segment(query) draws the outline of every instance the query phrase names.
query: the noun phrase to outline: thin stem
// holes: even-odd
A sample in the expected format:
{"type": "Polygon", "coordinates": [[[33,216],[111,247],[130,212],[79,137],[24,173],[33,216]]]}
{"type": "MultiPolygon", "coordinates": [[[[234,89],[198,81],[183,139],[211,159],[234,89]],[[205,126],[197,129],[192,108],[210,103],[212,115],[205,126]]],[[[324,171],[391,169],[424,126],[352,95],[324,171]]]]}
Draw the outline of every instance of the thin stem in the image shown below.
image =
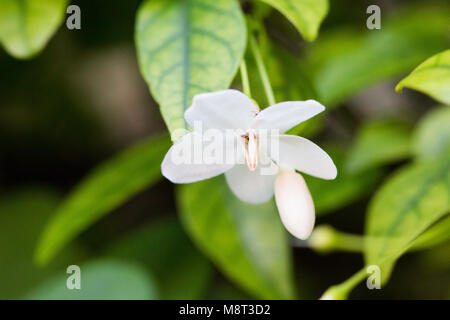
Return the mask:
{"type": "Polygon", "coordinates": [[[357,235],[346,233],[336,230],[332,227],[327,225],[321,225],[316,228],[313,232],[308,242],[309,246],[314,249],[320,252],[326,253],[336,251],[338,250],[350,252],[362,252],[364,248],[365,237],[357,235]]]}
{"type": "Polygon", "coordinates": [[[350,234],[342,232],[336,232],[335,238],[336,237],[334,249],[339,250],[341,250],[351,252],[362,252],[364,248],[364,237],[362,236],[350,234]]]}
{"type": "MultiPolygon", "coordinates": [[[[325,297],[329,296],[334,297],[338,299],[346,299],[350,293],[358,284],[364,280],[367,276],[366,265],[364,267],[348,279],[341,283],[337,285],[331,287],[326,291],[324,295],[325,297]]],[[[414,245],[414,241],[411,241],[409,244],[394,253],[387,256],[380,260],[377,265],[380,267],[387,263],[393,262],[397,259],[404,253],[408,251],[414,245]]]]}
{"type": "Polygon", "coordinates": [[[240,66],[241,79],[243,88],[243,92],[249,97],[251,98],[251,91],[249,83],[249,79],[245,59],[243,59],[240,66]]]}
{"type": "Polygon", "coordinates": [[[275,104],[275,100],[273,92],[267,72],[263,61],[262,56],[257,43],[253,35],[250,35],[249,38],[250,46],[255,59],[260,76],[263,83],[264,88],[267,99],[270,105],[274,105],[275,104]]]}

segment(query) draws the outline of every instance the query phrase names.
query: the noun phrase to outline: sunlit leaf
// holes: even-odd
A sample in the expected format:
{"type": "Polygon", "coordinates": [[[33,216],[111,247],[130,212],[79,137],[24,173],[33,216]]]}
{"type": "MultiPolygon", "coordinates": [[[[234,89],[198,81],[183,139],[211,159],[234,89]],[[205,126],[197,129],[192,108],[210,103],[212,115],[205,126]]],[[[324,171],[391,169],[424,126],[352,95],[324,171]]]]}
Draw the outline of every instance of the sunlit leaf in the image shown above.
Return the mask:
{"type": "MultiPolygon", "coordinates": [[[[449,190],[450,180],[450,159],[445,157],[435,161],[411,164],[395,173],[376,194],[369,207],[366,228],[367,244],[365,250],[365,257],[367,265],[376,264],[398,254],[439,219],[450,211],[450,194],[449,190]]],[[[383,281],[387,280],[394,262],[388,260],[383,266],[383,281]]]]}
{"type": "Polygon", "coordinates": [[[420,159],[430,159],[437,158],[445,154],[450,152],[450,107],[439,107],[428,113],[419,124],[413,135],[413,153],[420,159]]]}
{"type": "Polygon", "coordinates": [[[17,58],[29,58],[41,51],[64,19],[68,1],[64,0],[0,0],[0,42],[11,55],[17,58]]]}
{"type": "Polygon", "coordinates": [[[193,95],[200,93],[221,90],[228,88],[236,72],[243,55],[246,43],[246,26],[238,0],[192,0],[188,1],[180,0],[151,0],[143,3],[137,14],[136,33],[136,44],[141,72],[149,85],[152,94],[158,102],[164,119],[170,131],[186,127],[183,116],[185,109],[190,105],[193,95]]]}
{"type": "Polygon", "coordinates": [[[126,261],[137,261],[149,269],[155,277],[159,290],[159,298],[164,299],[199,299],[203,298],[212,275],[211,263],[195,248],[190,240],[176,221],[167,219],[163,221],[151,223],[142,227],[138,230],[133,230],[130,234],[115,242],[106,251],[107,255],[115,258],[119,258],[126,261]]]}
{"type": "Polygon", "coordinates": [[[290,20],[306,40],[313,41],[317,36],[320,25],[327,14],[329,7],[328,0],[260,0],[270,5],[280,11],[286,18],[290,20]]]}
{"type": "Polygon", "coordinates": [[[429,228],[429,229],[416,239],[414,240],[414,244],[412,247],[413,250],[419,250],[426,249],[431,247],[436,246],[450,240],[450,215],[447,215],[447,217],[443,218],[442,221],[439,221],[429,228]]]}
{"type": "Polygon", "coordinates": [[[44,264],[59,250],[67,243],[102,217],[145,188],[156,182],[161,178],[160,165],[164,155],[170,146],[170,140],[166,135],[147,140],[127,150],[101,165],[88,175],[67,197],[59,207],[42,234],[36,253],[37,263],[44,264]]]}
{"type": "Polygon", "coordinates": [[[403,87],[408,87],[422,92],[445,104],[450,105],[450,49],[433,56],[425,61],[412,71],[412,73],[405,78],[395,87],[400,93],[403,87]]]}
{"type": "Polygon", "coordinates": [[[227,276],[257,298],[286,299],[293,298],[293,281],[291,271],[291,255],[287,241],[287,237],[273,202],[262,205],[252,205],[241,202],[230,192],[222,176],[202,182],[180,186],[178,200],[182,219],[188,232],[199,247],[227,276]]]}
{"type": "MultiPolygon", "coordinates": [[[[356,45],[354,40],[350,40],[351,50],[336,49],[341,54],[318,53],[317,55],[330,58],[321,61],[321,67],[317,66],[317,72],[315,82],[320,101],[327,107],[336,106],[357,92],[381,81],[404,74],[431,55],[448,47],[448,19],[450,12],[449,7],[435,7],[428,4],[424,7],[411,7],[407,10],[398,11],[384,18],[381,31],[367,30],[360,38],[356,45]],[[423,21],[428,21],[424,25],[423,21]]],[[[329,50],[330,46],[322,45],[316,48],[329,50]]],[[[315,56],[314,48],[310,53],[311,58],[315,56]]],[[[355,37],[354,33],[349,33],[350,37],[355,37]]],[[[339,32],[339,30],[333,30],[330,32],[339,32]]],[[[326,37],[330,40],[334,37],[326,37]]],[[[348,42],[344,40],[343,45],[348,42]]]]}
{"type": "Polygon", "coordinates": [[[106,259],[103,259],[80,265],[81,282],[81,289],[75,289],[69,290],[66,283],[70,275],[66,273],[64,268],[58,275],[51,278],[33,290],[26,298],[34,300],[136,300],[149,300],[158,298],[157,289],[153,279],[147,271],[141,266],[137,264],[118,260],[106,259]]]}
{"type": "Polygon", "coordinates": [[[351,172],[356,172],[379,166],[407,158],[410,154],[410,129],[404,122],[384,120],[386,121],[378,121],[364,124],[359,131],[354,144],[349,152],[348,159],[345,168],[351,172]]]}
{"type": "Polygon", "coordinates": [[[333,160],[338,170],[338,174],[335,180],[324,180],[305,175],[304,176],[314,201],[317,216],[319,216],[341,208],[356,201],[369,193],[374,186],[380,179],[382,175],[382,171],[378,169],[365,170],[361,172],[351,173],[344,169],[344,165],[346,161],[346,153],[345,149],[339,148],[324,148],[333,160]]]}

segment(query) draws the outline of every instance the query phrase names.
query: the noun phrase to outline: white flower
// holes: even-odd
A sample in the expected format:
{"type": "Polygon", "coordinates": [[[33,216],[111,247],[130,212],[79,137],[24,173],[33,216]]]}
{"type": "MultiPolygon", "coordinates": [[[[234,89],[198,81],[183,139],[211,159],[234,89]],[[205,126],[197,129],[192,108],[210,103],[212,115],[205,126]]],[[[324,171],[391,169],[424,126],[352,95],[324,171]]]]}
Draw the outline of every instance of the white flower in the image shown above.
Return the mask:
{"type": "Polygon", "coordinates": [[[308,238],[314,226],[315,212],[312,198],[304,180],[295,170],[324,179],[335,179],[337,170],[331,158],[322,149],[312,142],[302,137],[283,134],[289,129],[321,112],[326,108],[314,100],[284,102],[276,104],[260,111],[247,96],[237,90],[225,90],[217,92],[201,94],[194,97],[192,106],[185,111],[185,119],[193,129],[200,123],[202,128],[186,134],[170,148],[161,165],[163,176],[175,183],[189,183],[210,178],[225,173],[226,180],[233,193],[243,201],[254,204],[266,202],[275,194],[275,198],[282,222],[288,231],[297,238],[304,239],[308,238]],[[231,161],[177,161],[181,149],[185,153],[197,153],[198,149],[206,150],[211,142],[210,138],[202,139],[203,129],[224,133],[221,137],[216,134],[214,142],[227,155],[232,154],[231,161]],[[229,141],[236,140],[239,147],[229,141]],[[277,170],[268,170],[272,166],[277,170]]]}

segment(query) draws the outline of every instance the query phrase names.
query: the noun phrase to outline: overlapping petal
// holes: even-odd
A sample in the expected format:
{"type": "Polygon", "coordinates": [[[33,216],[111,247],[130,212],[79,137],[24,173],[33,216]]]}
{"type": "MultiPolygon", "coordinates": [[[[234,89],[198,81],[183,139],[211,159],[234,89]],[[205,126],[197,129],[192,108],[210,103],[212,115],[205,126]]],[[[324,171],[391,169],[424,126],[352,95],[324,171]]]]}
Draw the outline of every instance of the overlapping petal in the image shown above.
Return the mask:
{"type": "Polygon", "coordinates": [[[278,144],[278,148],[274,148],[270,150],[270,157],[282,168],[291,168],[319,178],[330,180],[335,178],[337,174],[337,168],[327,153],[318,146],[307,139],[298,136],[288,135],[280,135],[270,138],[273,139],[277,139],[279,140],[273,143],[274,145],[278,144]]]}
{"type": "Polygon", "coordinates": [[[260,167],[251,172],[245,164],[238,164],[225,173],[226,180],[233,193],[241,200],[248,203],[257,204],[269,201],[273,195],[274,191],[274,184],[277,174],[264,174],[264,169],[260,167]]]}
{"type": "Polygon", "coordinates": [[[223,155],[228,155],[229,159],[221,157],[217,157],[217,161],[212,157],[206,157],[208,148],[211,146],[211,143],[219,143],[216,141],[209,141],[203,137],[200,133],[192,132],[184,136],[171,147],[167,153],[161,165],[162,175],[174,183],[190,183],[210,178],[221,174],[234,167],[236,155],[230,157],[230,153],[236,152],[235,148],[231,144],[227,144],[226,141],[222,141],[221,147],[213,146],[217,149],[223,148],[223,155]]]}
{"type": "Polygon", "coordinates": [[[302,122],[307,120],[325,110],[325,107],[315,100],[308,100],[306,101],[291,101],[278,103],[263,110],[254,118],[251,124],[251,127],[257,129],[279,129],[281,133],[286,132],[286,131],[302,122]]]}
{"type": "Polygon", "coordinates": [[[185,111],[185,119],[190,126],[194,128],[196,122],[201,122],[204,130],[209,128],[218,129],[247,129],[258,111],[258,109],[252,101],[244,94],[236,90],[230,89],[216,92],[200,94],[194,96],[192,106],[185,111]]]}

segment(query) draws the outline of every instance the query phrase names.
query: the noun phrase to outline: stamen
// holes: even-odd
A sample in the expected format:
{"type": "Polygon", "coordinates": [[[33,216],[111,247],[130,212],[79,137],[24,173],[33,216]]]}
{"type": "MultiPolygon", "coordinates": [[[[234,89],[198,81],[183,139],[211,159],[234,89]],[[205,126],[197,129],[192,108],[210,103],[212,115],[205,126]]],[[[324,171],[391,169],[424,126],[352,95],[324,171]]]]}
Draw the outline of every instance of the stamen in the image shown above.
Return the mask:
{"type": "Polygon", "coordinates": [[[246,160],[248,167],[250,171],[254,171],[256,169],[258,162],[258,145],[257,136],[255,132],[250,131],[244,136],[245,142],[245,152],[246,160]]]}

